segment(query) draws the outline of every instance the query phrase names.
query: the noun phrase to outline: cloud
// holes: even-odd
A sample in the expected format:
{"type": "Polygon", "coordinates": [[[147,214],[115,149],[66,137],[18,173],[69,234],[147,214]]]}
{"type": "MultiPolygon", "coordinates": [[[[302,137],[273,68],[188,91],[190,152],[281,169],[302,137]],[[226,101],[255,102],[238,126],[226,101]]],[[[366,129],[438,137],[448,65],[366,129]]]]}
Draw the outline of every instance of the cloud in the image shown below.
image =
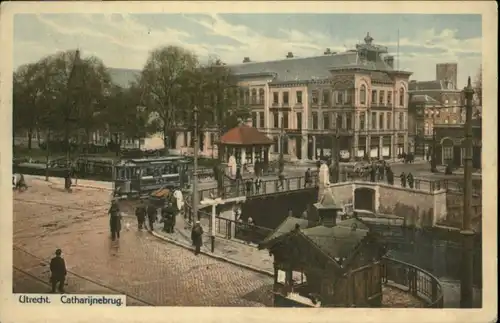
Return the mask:
{"type": "MultiPolygon", "coordinates": [[[[127,14],[62,14],[58,15],[33,15],[35,23],[39,23],[40,35],[15,39],[15,66],[35,60],[59,50],[64,50],[80,47],[84,53],[99,56],[107,66],[137,69],[142,68],[150,51],[157,47],[165,45],[176,45],[181,46],[197,54],[202,60],[211,56],[217,56],[229,64],[241,63],[242,59],[247,56],[253,61],[261,61],[281,59],[289,52],[293,52],[294,56],[303,57],[321,55],[326,48],[330,48],[332,52],[340,52],[354,47],[364,35],[357,39],[341,37],[341,32],[334,35],[327,34],[313,26],[298,26],[290,23],[290,28],[277,28],[271,32],[259,31],[244,22],[230,23],[223,16],[215,14],[205,15],[177,15],[169,22],[169,16],[156,17],[157,21],[147,21],[147,16],[140,17],[127,14]],[[187,29],[188,24],[197,28],[187,29]]],[[[415,33],[413,38],[403,37],[399,40],[399,59],[400,67],[414,72],[413,77],[419,79],[434,79],[435,62],[459,62],[459,73],[468,72],[472,69],[461,64],[478,64],[472,68],[478,68],[481,59],[482,41],[480,37],[464,39],[459,39],[457,30],[451,29],[437,30],[431,26],[415,33]]],[[[388,47],[391,53],[396,54],[398,44],[396,40],[379,43],[388,47]]],[[[32,27],[33,32],[37,31],[36,27],[32,27]]]]}

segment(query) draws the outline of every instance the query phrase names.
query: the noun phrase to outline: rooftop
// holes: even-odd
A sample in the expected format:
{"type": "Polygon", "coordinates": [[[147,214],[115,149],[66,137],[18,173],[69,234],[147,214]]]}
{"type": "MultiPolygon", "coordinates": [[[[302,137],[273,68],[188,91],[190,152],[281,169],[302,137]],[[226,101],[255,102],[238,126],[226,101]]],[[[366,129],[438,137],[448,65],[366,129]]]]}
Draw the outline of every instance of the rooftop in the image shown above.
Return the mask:
{"type": "Polygon", "coordinates": [[[223,135],[220,139],[220,144],[231,145],[268,145],[273,144],[273,140],[267,137],[266,135],[255,128],[245,125],[241,125],[232,129],[231,129],[223,135]]]}

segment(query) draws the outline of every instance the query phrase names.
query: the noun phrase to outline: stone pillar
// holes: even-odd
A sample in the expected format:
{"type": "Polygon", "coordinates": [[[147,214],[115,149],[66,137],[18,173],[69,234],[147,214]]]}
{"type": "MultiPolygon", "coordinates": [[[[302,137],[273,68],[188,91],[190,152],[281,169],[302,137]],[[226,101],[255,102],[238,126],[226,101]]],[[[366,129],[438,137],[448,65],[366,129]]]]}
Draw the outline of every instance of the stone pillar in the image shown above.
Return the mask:
{"type": "Polygon", "coordinates": [[[187,147],[191,147],[192,142],[191,141],[191,132],[187,132],[186,135],[187,135],[185,139],[186,139],[185,146],[187,147]]]}
{"type": "Polygon", "coordinates": [[[383,135],[379,136],[379,159],[383,159],[383,136],[381,136],[383,135]]]}
{"type": "Polygon", "coordinates": [[[300,146],[302,158],[304,160],[309,159],[307,158],[308,152],[308,136],[306,135],[302,135],[301,138],[301,148],[300,146]]]}
{"type": "Polygon", "coordinates": [[[354,160],[357,156],[359,148],[359,134],[356,132],[353,139],[354,141],[353,147],[351,155],[351,160],[354,160]]]}
{"type": "Polygon", "coordinates": [[[241,161],[240,159],[241,165],[244,165],[245,164],[246,156],[246,150],[243,146],[242,148],[237,148],[240,149],[241,153],[241,161]]]}
{"type": "Polygon", "coordinates": [[[390,158],[394,160],[397,156],[395,148],[395,134],[393,134],[391,135],[390,152],[390,158]]]}
{"type": "Polygon", "coordinates": [[[313,160],[316,160],[317,159],[316,155],[317,157],[316,144],[316,136],[314,136],[316,135],[312,136],[312,140],[313,152],[313,160]]]}
{"type": "Polygon", "coordinates": [[[404,134],[404,151],[405,153],[409,153],[408,148],[408,133],[407,130],[404,134]]]}
{"type": "Polygon", "coordinates": [[[370,157],[371,159],[371,135],[368,133],[366,137],[366,153],[369,159],[370,157]]]}
{"type": "Polygon", "coordinates": [[[207,130],[204,134],[204,136],[203,141],[204,141],[202,154],[207,155],[205,154],[209,154],[210,150],[209,148],[210,134],[207,130]]]}
{"type": "Polygon", "coordinates": [[[256,164],[255,163],[255,148],[256,147],[252,146],[252,165],[256,164]]]}

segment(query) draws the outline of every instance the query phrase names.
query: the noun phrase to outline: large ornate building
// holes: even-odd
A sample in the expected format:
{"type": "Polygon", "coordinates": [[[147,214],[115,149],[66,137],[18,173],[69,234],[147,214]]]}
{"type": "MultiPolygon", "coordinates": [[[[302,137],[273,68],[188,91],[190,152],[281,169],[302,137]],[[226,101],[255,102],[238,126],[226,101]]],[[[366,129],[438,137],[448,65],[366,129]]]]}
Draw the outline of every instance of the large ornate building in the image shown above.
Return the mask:
{"type": "MultiPolygon", "coordinates": [[[[366,155],[379,158],[391,158],[408,149],[407,115],[408,111],[408,79],[412,73],[394,70],[394,58],[388,54],[387,48],[373,44],[373,39],[368,33],[363,44],[357,45],[355,49],[340,53],[332,53],[328,50],[321,56],[302,58],[295,58],[291,52],[282,60],[263,62],[251,62],[250,58],[245,58],[242,64],[231,66],[234,73],[239,77],[241,89],[240,101],[252,107],[252,125],[265,133],[275,141],[270,158],[276,157],[281,148],[287,160],[315,160],[330,153],[334,136],[338,135],[342,159],[362,158],[366,155]],[[284,136],[283,145],[279,145],[279,136],[284,136]]],[[[210,155],[214,148],[215,137],[207,133],[204,137],[214,139],[206,141],[204,154],[210,155]]],[[[177,139],[177,148],[186,141],[177,139]]]]}

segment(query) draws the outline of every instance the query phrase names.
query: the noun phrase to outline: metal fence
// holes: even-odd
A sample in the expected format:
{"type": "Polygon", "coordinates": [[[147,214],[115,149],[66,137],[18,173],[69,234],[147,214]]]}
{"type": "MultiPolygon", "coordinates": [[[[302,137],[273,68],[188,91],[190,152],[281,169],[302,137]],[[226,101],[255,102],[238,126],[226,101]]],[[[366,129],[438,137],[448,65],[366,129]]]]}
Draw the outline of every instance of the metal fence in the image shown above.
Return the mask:
{"type": "Polygon", "coordinates": [[[384,258],[382,265],[382,277],[383,283],[391,285],[409,293],[418,298],[423,300],[426,308],[443,308],[444,303],[443,290],[439,280],[434,276],[428,272],[418,267],[405,262],[389,258],[384,258]]]}
{"type": "Polygon", "coordinates": [[[259,196],[274,193],[299,190],[306,188],[312,188],[317,186],[317,176],[313,175],[307,184],[304,176],[287,178],[281,180],[277,179],[263,180],[259,186],[255,186],[255,181],[235,180],[233,184],[224,186],[221,188],[220,195],[217,188],[211,188],[199,191],[199,195],[200,201],[206,198],[220,197],[224,199],[242,196],[250,197],[255,196],[259,196]]]}
{"type": "Polygon", "coordinates": [[[215,227],[216,234],[226,239],[230,239],[235,238],[249,243],[253,243],[258,244],[268,236],[273,230],[268,228],[263,227],[242,222],[232,220],[220,217],[217,217],[216,220],[216,229],[215,227]]]}

